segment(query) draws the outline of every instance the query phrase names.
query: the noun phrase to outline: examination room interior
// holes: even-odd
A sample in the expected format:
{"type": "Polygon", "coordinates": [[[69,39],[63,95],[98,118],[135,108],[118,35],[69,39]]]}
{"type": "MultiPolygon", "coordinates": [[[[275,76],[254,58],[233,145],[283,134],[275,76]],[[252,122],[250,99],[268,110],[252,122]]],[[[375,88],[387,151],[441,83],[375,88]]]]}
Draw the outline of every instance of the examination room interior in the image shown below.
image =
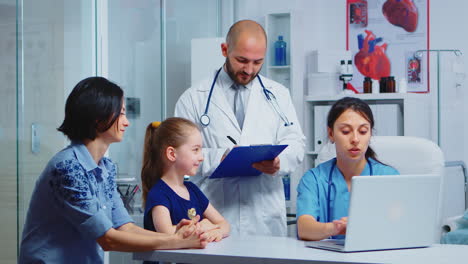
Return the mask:
{"type": "MultiPolygon", "coordinates": [[[[249,0],[89,0],[85,1],[59,0],[0,0],[0,51],[1,101],[0,144],[1,148],[0,219],[2,226],[0,233],[0,263],[16,263],[19,244],[29,202],[35,182],[49,159],[67,144],[65,137],[56,130],[63,119],[65,99],[78,81],[86,77],[97,75],[107,77],[124,88],[130,125],[122,142],[111,146],[108,154],[117,164],[119,182],[127,207],[136,221],[141,221],[141,193],[138,188],[144,132],[147,124],[173,115],[176,100],[196,79],[194,72],[212,59],[199,59],[191,50],[195,47],[203,56],[210,45],[218,45],[234,21],[249,19],[257,21],[266,27],[269,47],[262,73],[288,85],[308,145],[303,164],[290,178],[290,201],[287,201],[288,212],[295,213],[296,186],[302,174],[313,165],[318,149],[313,147],[320,133],[315,130],[319,120],[311,120],[308,111],[311,98],[326,97],[328,92],[341,86],[337,73],[316,75],[320,62],[339,69],[340,59],[347,59],[347,41],[358,43],[355,37],[347,36],[347,0],[249,0]],[[284,35],[287,43],[287,67],[273,67],[273,46],[279,35],[284,35]],[[336,84],[337,87],[313,87],[314,78],[323,78],[323,83],[336,84]],[[332,81],[328,76],[337,76],[332,81]]],[[[416,135],[429,139],[441,147],[446,162],[452,161],[458,164],[468,164],[468,78],[468,33],[465,28],[468,2],[464,0],[413,0],[416,4],[426,5],[427,11],[418,25],[424,29],[416,35],[400,34],[402,40],[426,39],[422,46],[404,53],[407,57],[410,51],[422,50],[419,55],[431,63],[423,65],[422,76],[425,80],[423,87],[415,93],[395,94],[395,105],[384,105],[379,109],[379,94],[368,95],[375,105],[377,127],[375,135],[416,135]],[[414,100],[414,104],[401,109],[404,100],[414,100]]],[[[451,187],[445,198],[444,208],[445,216],[461,214],[466,210],[462,165],[445,168],[444,177],[451,187]]],[[[111,252],[110,263],[129,263],[132,254],[111,252]]],[[[213,53],[214,62],[222,61],[220,48],[213,53]]],[[[380,4],[385,0],[368,0],[369,5],[380,4]]],[[[294,226],[289,233],[294,236],[294,226]]]]}

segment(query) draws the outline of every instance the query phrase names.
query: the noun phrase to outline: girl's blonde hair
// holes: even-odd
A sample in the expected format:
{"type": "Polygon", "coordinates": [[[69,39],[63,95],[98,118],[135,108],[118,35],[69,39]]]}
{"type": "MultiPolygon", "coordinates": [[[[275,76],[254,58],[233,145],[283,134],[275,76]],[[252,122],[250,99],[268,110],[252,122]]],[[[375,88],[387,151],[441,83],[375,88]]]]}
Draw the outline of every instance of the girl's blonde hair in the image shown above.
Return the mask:
{"type": "Polygon", "coordinates": [[[144,144],[143,160],[141,173],[141,177],[143,197],[143,206],[146,202],[148,193],[152,187],[163,175],[166,162],[165,153],[167,147],[171,146],[175,148],[179,147],[184,144],[191,131],[187,128],[194,128],[198,130],[198,126],[188,119],[173,117],[174,118],[169,118],[162,122],[153,122],[148,125],[146,129],[144,144]]]}

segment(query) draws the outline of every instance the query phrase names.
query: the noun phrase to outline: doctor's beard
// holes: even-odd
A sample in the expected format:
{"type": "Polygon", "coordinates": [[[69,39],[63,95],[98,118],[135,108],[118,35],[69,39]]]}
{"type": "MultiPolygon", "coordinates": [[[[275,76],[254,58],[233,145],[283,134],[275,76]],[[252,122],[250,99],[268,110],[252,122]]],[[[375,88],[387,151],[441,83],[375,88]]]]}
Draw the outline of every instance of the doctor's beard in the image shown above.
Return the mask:
{"type": "Polygon", "coordinates": [[[237,84],[242,85],[246,85],[250,83],[251,81],[255,79],[258,74],[261,70],[261,66],[260,69],[258,71],[249,75],[251,77],[246,81],[244,81],[237,76],[240,75],[246,75],[243,70],[242,70],[235,72],[229,59],[230,58],[226,58],[226,62],[225,63],[226,67],[226,71],[230,78],[237,84]]]}

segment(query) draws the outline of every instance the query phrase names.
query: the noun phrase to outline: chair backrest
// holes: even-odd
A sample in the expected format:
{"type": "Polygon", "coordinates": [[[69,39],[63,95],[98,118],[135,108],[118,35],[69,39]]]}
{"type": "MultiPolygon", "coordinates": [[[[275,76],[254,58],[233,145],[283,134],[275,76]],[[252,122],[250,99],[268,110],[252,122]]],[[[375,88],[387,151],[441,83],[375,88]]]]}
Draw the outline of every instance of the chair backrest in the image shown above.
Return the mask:
{"type": "MultiPolygon", "coordinates": [[[[443,153],[439,146],[429,140],[422,138],[406,136],[373,136],[370,145],[375,152],[378,160],[397,169],[402,174],[433,174],[441,176],[440,196],[438,208],[437,233],[434,242],[438,243],[442,234],[442,208],[444,197],[444,181],[443,179],[445,162],[443,153]]],[[[317,165],[336,156],[335,147],[332,143],[326,143],[318,153],[317,161],[317,165]]]]}
{"type": "MultiPolygon", "coordinates": [[[[422,138],[406,136],[372,136],[370,145],[377,155],[377,157],[380,161],[397,169],[402,174],[435,174],[442,175],[444,170],[444,156],[439,146],[429,140],[422,138]]],[[[336,156],[335,147],[332,143],[326,143],[318,153],[317,164],[324,162],[336,156]]]]}

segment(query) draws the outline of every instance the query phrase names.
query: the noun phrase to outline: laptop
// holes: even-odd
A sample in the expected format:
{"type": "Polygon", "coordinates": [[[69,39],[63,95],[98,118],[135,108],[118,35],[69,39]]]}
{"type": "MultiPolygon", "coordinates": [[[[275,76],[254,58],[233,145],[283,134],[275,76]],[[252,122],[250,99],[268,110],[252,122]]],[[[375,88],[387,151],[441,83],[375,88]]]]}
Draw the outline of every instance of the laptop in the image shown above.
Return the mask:
{"type": "Polygon", "coordinates": [[[394,249],[426,247],[435,242],[437,233],[437,223],[440,188],[440,177],[436,175],[419,175],[361,176],[352,178],[349,214],[345,239],[328,239],[320,241],[308,241],[304,243],[308,247],[344,252],[351,252],[394,249]]]}

